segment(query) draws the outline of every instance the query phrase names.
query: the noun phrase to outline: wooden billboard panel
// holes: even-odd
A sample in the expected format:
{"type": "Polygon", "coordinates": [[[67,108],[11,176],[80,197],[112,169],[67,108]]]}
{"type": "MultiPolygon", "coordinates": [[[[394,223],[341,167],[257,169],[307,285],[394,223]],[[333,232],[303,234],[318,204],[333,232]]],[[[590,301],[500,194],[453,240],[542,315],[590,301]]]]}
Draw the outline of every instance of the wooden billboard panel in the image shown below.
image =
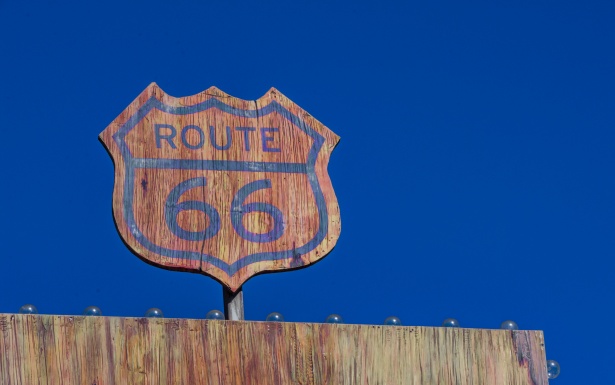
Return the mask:
{"type": "Polygon", "coordinates": [[[0,384],[55,385],[85,384],[90,385],[160,385],[164,384],[191,385],[434,385],[548,385],[542,332],[451,328],[219,321],[177,319],[47,316],[0,314],[0,384]]]}
{"type": "Polygon", "coordinates": [[[115,183],[113,199],[114,218],[122,238],[135,254],[160,267],[204,273],[213,277],[234,291],[256,273],[304,267],[322,258],[335,246],[341,230],[339,208],[327,170],[330,155],[340,138],[274,88],[256,101],[241,100],[226,94],[214,87],[193,96],[176,98],[166,94],[153,82],[99,135],[115,162],[115,183]]]}

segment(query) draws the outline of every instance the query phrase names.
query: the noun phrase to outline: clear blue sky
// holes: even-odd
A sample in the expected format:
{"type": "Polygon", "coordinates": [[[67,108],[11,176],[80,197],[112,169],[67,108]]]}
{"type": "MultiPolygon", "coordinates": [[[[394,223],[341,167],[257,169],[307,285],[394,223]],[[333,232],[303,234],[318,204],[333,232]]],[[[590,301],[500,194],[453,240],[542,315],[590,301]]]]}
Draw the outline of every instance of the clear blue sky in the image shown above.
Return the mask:
{"type": "Polygon", "coordinates": [[[306,2],[104,1],[0,1],[0,161],[3,166],[1,197],[0,312],[15,312],[24,303],[34,303],[42,314],[79,314],[88,305],[98,305],[107,316],[141,316],[148,307],[158,306],[170,317],[200,318],[210,309],[222,307],[221,286],[209,277],[161,270],[144,263],[126,249],[115,229],[111,211],[114,164],[96,137],[152,80],[174,97],[195,94],[213,85],[242,99],[257,99],[273,85],[343,138],[331,157],[329,170],[341,208],[342,233],[336,249],[320,263],[301,271],[257,276],[244,285],[247,319],[262,320],[271,311],[280,311],[289,321],[320,322],[330,313],[339,313],[350,323],[375,324],[395,314],[407,325],[437,326],[447,317],[456,317],[465,328],[497,328],[504,319],[513,319],[523,328],[545,331],[547,357],[561,362],[562,374],[555,384],[603,383],[611,380],[615,336],[610,330],[613,318],[615,235],[615,10],[612,2],[471,2],[306,2]]]}

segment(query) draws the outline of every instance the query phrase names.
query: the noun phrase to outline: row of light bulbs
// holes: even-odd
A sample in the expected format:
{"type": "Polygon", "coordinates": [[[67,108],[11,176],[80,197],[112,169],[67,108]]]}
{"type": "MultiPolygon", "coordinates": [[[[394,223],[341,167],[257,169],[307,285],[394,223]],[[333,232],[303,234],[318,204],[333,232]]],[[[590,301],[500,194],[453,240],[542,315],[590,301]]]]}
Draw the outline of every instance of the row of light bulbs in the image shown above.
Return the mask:
{"type": "MultiPolygon", "coordinates": [[[[98,306],[89,306],[83,310],[82,316],[102,316],[102,312],[98,306]]],[[[153,318],[164,318],[164,313],[158,308],[150,308],[145,312],[144,317],[153,318]]],[[[218,310],[211,310],[206,314],[205,319],[210,320],[225,320],[224,314],[218,310]]],[[[339,314],[330,314],[324,321],[324,323],[339,324],[345,323],[343,319],[339,314]]],[[[19,309],[19,314],[38,314],[37,308],[31,304],[26,304],[19,309]]],[[[284,316],[277,312],[273,312],[266,317],[265,321],[270,322],[284,322],[284,316]]],[[[398,326],[402,326],[401,320],[395,316],[390,316],[383,321],[383,325],[398,326]]],[[[518,326],[514,321],[508,320],[501,323],[500,328],[508,330],[518,330],[518,326]]],[[[442,322],[442,327],[460,327],[459,322],[453,318],[448,318],[442,322]]]]}
{"type": "MultiPolygon", "coordinates": [[[[560,373],[560,366],[558,362],[554,360],[547,360],[547,373],[550,380],[558,377],[560,373]]],[[[97,306],[90,306],[85,308],[82,314],[85,316],[102,316],[102,311],[97,306]]],[[[211,310],[206,314],[205,319],[210,320],[225,320],[224,314],[218,310],[211,310]]],[[[164,318],[162,310],[155,308],[150,308],[145,312],[144,317],[153,318],[164,318]]],[[[34,305],[29,304],[22,306],[19,310],[19,314],[39,314],[37,309],[34,305]]],[[[343,318],[337,314],[330,314],[324,321],[324,323],[336,324],[340,324],[344,323],[343,318]]],[[[265,320],[267,322],[284,322],[284,316],[276,311],[268,315],[265,320]]],[[[506,320],[500,324],[500,329],[509,330],[518,330],[518,324],[511,320],[506,320]]],[[[397,317],[391,316],[385,319],[383,324],[393,326],[402,326],[401,320],[397,317]]],[[[442,322],[442,327],[460,327],[458,320],[451,318],[447,318],[442,322]]]]}

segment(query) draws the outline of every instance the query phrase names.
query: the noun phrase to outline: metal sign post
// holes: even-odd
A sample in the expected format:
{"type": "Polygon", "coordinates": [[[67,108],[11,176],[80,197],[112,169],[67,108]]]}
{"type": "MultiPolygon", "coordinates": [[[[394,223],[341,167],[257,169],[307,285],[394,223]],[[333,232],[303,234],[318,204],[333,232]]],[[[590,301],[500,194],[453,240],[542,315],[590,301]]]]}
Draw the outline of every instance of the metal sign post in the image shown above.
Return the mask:
{"type": "Polygon", "coordinates": [[[235,292],[233,292],[227,288],[228,287],[223,286],[224,315],[227,320],[244,320],[243,290],[240,288],[235,292]]]}

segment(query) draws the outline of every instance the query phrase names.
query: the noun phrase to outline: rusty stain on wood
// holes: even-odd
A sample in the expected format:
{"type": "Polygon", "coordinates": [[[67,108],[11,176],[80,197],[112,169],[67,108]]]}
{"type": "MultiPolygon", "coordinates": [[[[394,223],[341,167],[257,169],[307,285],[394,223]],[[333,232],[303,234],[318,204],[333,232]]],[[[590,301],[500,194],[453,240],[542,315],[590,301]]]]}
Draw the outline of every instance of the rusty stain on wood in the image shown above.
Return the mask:
{"type": "Polygon", "coordinates": [[[339,208],[327,170],[330,155],[339,140],[338,136],[274,88],[256,101],[235,98],[213,87],[196,95],[177,98],[168,95],[152,82],[99,136],[115,162],[115,182],[113,198],[114,218],[121,236],[133,252],[148,262],[161,267],[208,274],[235,291],[248,279],[258,273],[304,267],[322,258],[334,248],[341,230],[339,208]]]}
{"type": "Polygon", "coordinates": [[[355,385],[380,384],[387,385],[422,384],[547,385],[546,364],[542,332],[475,329],[378,326],[366,325],[211,321],[188,319],[169,319],[0,314],[0,384],[51,385],[91,384],[104,385],[110,384],[245,385],[355,385]]]}

